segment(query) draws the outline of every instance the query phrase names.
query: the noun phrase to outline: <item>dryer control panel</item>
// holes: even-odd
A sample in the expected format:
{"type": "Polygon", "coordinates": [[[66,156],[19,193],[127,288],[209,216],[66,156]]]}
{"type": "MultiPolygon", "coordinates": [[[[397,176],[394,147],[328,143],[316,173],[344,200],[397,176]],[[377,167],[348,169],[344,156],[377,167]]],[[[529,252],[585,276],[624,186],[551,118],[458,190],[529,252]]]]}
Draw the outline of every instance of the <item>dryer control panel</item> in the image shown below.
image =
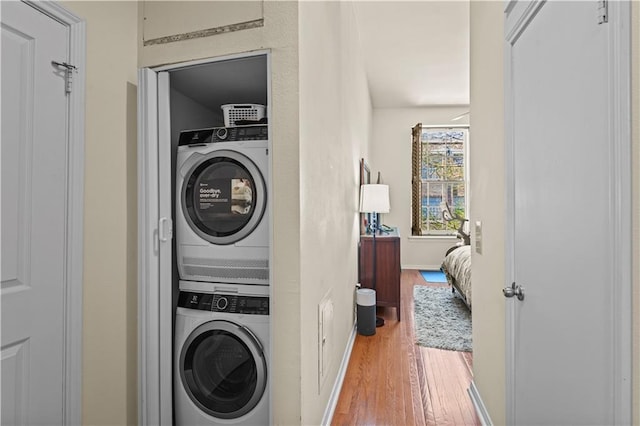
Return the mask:
{"type": "Polygon", "coordinates": [[[180,291],[178,302],[178,307],[224,313],[262,315],[269,315],[269,298],[260,296],[239,295],[235,294],[204,293],[184,291],[180,291]]]}
{"type": "Polygon", "coordinates": [[[213,143],[218,142],[231,142],[240,141],[263,140],[268,140],[268,126],[265,124],[258,124],[254,125],[249,125],[229,127],[220,127],[181,131],[179,141],[179,146],[185,145],[213,143]]]}

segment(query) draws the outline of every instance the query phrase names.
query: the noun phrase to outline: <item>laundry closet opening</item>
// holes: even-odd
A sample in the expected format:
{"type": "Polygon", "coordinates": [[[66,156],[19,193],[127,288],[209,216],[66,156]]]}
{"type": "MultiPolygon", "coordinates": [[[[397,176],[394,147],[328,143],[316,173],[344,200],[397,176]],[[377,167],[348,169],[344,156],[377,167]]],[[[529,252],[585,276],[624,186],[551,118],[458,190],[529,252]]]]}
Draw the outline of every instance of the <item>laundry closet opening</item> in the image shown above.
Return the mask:
{"type": "MultiPolygon", "coordinates": [[[[140,220],[147,229],[142,231],[141,290],[141,400],[157,399],[156,410],[160,419],[170,419],[177,424],[225,424],[232,420],[254,424],[270,424],[269,402],[271,261],[270,202],[271,134],[269,130],[270,92],[269,51],[262,51],[141,70],[141,140],[142,172],[140,183],[142,194],[140,220]],[[148,365],[159,365],[157,371],[148,365]]],[[[149,407],[148,419],[156,417],[156,411],[149,407]]]]}

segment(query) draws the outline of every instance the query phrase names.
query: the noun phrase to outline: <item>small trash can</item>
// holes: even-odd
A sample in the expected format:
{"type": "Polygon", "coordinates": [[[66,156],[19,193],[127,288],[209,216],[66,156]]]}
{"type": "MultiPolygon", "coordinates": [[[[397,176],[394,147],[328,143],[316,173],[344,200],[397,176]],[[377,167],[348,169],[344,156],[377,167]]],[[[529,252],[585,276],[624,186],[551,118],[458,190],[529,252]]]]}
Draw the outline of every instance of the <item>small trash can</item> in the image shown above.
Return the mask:
{"type": "Polygon", "coordinates": [[[376,331],[376,292],[372,289],[362,288],[357,290],[356,298],[357,306],[357,331],[359,334],[367,336],[374,335],[376,331]]]}

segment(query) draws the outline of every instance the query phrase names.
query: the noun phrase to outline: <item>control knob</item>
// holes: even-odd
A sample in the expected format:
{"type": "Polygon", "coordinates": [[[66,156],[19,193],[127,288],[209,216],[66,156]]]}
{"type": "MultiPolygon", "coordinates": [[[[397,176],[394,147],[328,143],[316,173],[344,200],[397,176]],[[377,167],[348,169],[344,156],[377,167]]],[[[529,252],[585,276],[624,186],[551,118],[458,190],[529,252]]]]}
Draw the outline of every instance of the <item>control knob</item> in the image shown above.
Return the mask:
{"type": "Polygon", "coordinates": [[[228,135],[228,131],[227,128],[223,127],[216,130],[216,135],[220,140],[224,140],[226,139],[228,135]]]}
{"type": "Polygon", "coordinates": [[[226,309],[228,305],[228,299],[225,297],[221,297],[217,300],[216,305],[217,309],[221,310],[222,311],[226,309]]]}

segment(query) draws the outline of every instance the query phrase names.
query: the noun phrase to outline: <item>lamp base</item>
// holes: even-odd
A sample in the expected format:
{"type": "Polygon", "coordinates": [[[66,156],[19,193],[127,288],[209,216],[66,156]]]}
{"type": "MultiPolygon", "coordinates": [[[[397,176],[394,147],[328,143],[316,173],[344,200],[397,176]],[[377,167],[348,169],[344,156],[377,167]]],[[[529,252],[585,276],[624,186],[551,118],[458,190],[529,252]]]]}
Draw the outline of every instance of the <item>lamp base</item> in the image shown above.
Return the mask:
{"type": "Polygon", "coordinates": [[[380,327],[384,326],[385,323],[384,318],[380,317],[376,317],[376,327],[380,327]]]}

